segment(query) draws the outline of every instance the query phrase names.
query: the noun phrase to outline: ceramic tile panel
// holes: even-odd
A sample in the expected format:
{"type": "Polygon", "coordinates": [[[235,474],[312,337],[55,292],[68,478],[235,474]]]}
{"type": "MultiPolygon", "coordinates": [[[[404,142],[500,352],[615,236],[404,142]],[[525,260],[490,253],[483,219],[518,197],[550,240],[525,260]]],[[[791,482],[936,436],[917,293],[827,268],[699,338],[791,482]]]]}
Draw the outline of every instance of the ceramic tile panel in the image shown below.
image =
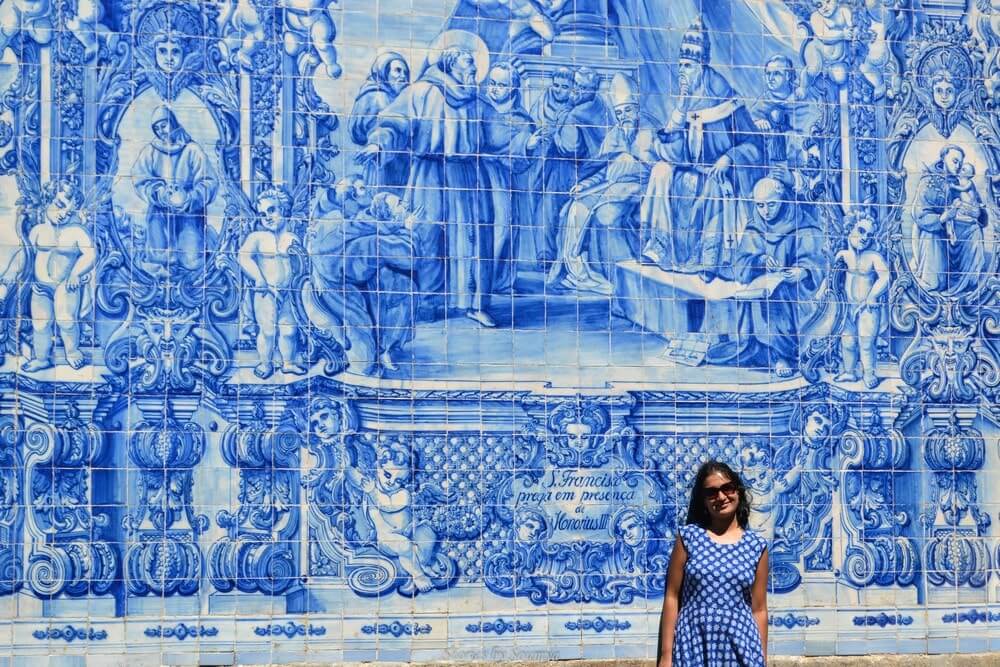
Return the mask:
{"type": "Polygon", "coordinates": [[[755,498],[751,522],[770,544],[770,638],[774,655],[977,652],[1000,647],[1000,1],[991,0],[20,0],[0,3],[0,660],[70,666],[371,661],[618,659],[653,657],[670,551],[700,462],[719,458],[738,469],[755,498]]]}

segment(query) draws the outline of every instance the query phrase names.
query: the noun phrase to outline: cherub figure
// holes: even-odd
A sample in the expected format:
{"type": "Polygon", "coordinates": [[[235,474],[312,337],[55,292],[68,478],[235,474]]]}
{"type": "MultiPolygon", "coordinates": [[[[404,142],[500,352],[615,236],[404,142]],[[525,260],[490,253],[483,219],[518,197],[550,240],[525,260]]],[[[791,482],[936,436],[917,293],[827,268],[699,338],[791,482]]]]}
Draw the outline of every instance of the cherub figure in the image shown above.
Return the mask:
{"type": "Polygon", "coordinates": [[[34,41],[40,45],[49,45],[53,37],[52,8],[49,0],[7,0],[0,5],[0,55],[8,47],[12,39],[19,33],[24,32],[34,41]]]}
{"type": "MultiPolygon", "coordinates": [[[[28,34],[34,42],[44,46],[51,43],[54,28],[52,20],[54,13],[50,0],[7,0],[0,5],[0,54],[8,47],[11,40],[20,32],[28,34]]],[[[90,62],[96,55],[99,48],[98,35],[108,30],[100,23],[103,18],[103,7],[99,0],[76,0],[75,12],[66,20],[66,28],[80,41],[84,48],[83,62],[90,62]]]]}
{"type": "Polygon", "coordinates": [[[300,243],[290,228],[291,197],[282,187],[274,187],[259,193],[256,202],[257,211],[260,215],[260,228],[247,236],[239,250],[239,265],[253,283],[253,313],[258,330],[257,339],[258,363],[253,374],[262,379],[268,379],[273,374],[276,366],[274,362],[275,352],[280,356],[282,372],[297,375],[305,374],[307,370],[302,364],[298,349],[299,330],[290,288],[295,274],[291,256],[292,248],[300,243]]]}
{"type": "MultiPolygon", "coordinates": [[[[848,218],[848,247],[838,252],[834,257],[834,269],[843,267],[845,276],[843,288],[849,308],[841,335],[842,371],[835,379],[840,382],[851,382],[862,379],[866,387],[873,389],[879,384],[875,373],[876,365],[877,340],[883,324],[884,297],[889,286],[890,272],[886,259],[874,245],[875,222],[871,216],[862,212],[854,212],[848,218]],[[858,370],[859,361],[862,373],[859,379],[858,370]]],[[[823,299],[831,289],[830,280],[824,280],[816,294],[816,299],[823,299]]]]}
{"type": "Polygon", "coordinates": [[[347,472],[352,480],[364,493],[363,508],[374,529],[378,550],[384,554],[396,558],[404,570],[411,578],[415,592],[425,592],[435,587],[432,577],[436,574],[438,536],[428,523],[415,523],[413,513],[413,494],[411,490],[414,464],[412,452],[401,443],[393,442],[379,447],[374,478],[364,475],[354,467],[347,472]]]}
{"type": "Polygon", "coordinates": [[[867,20],[861,25],[872,35],[865,56],[857,65],[858,70],[872,86],[874,99],[879,99],[886,94],[885,74],[891,54],[887,39],[887,23],[884,16],[886,0],[814,0],[815,9],[810,16],[809,25],[812,36],[804,43],[802,54],[805,65],[804,75],[796,94],[801,100],[806,98],[809,88],[817,77],[825,73],[835,85],[840,86],[846,83],[852,65],[851,42],[859,37],[858,16],[867,20]],[[855,5],[860,13],[856,14],[855,5]]]}
{"type": "Polygon", "coordinates": [[[333,44],[336,34],[336,29],[328,5],[335,4],[337,0],[278,0],[277,5],[284,9],[284,19],[285,23],[284,42],[286,53],[291,56],[300,58],[300,71],[304,71],[302,59],[309,59],[309,64],[316,64],[316,57],[325,67],[327,74],[335,80],[342,75],[342,68],[338,61],[337,51],[333,44]]]}
{"type": "Polygon", "coordinates": [[[109,30],[100,22],[103,18],[104,10],[100,0],[78,0],[75,14],[66,20],[66,26],[82,44],[84,48],[83,62],[89,62],[97,55],[99,47],[98,35],[109,30]]]}
{"type": "Polygon", "coordinates": [[[769,522],[774,528],[775,541],[773,551],[778,560],[785,563],[794,562],[817,540],[819,526],[826,520],[832,509],[833,493],[839,483],[832,469],[831,458],[836,449],[836,438],[845,428],[847,414],[841,407],[821,402],[800,405],[793,413],[790,420],[791,437],[774,442],[774,458],[771,464],[775,473],[775,480],[766,500],[759,507],[759,511],[772,517],[769,522]]]}
{"type": "Polygon", "coordinates": [[[235,54],[236,62],[249,71],[253,66],[253,57],[260,45],[266,38],[265,32],[256,9],[250,0],[218,0],[225,5],[219,19],[220,31],[224,39],[224,44],[231,55],[235,54]]]}
{"type": "Polygon", "coordinates": [[[47,201],[42,222],[31,229],[28,240],[35,253],[31,302],[33,338],[33,356],[22,367],[27,373],[52,368],[53,320],[57,326],[64,348],[67,362],[73,369],[80,369],[86,361],[79,348],[81,317],[84,306],[89,306],[85,284],[89,281],[95,264],[96,250],[92,237],[79,218],[79,210],[83,203],[83,196],[76,184],[69,180],[51,184],[47,188],[47,201]]]}
{"type": "MultiPolygon", "coordinates": [[[[885,73],[893,71],[888,66],[892,54],[887,37],[887,31],[890,25],[886,19],[885,12],[890,11],[888,6],[893,0],[865,0],[869,23],[868,29],[872,34],[865,57],[858,67],[859,71],[872,86],[874,99],[880,99],[886,92],[885,73]]],[[[892,85],[894,89],[898,88],[898,81],[893,81],[892,85]]],[[[897,75],[892,79],[898,79],[897,75]]]]}
{"type": "Polygon", "coordinates": [[[806,98],[810,87],[821,74],[827,74],[833,83],[839,86],[846,83],[849,71],[850,45],[854,32],[853,25],[854,21],[853,10],[846,0],[814,0],[815,9],[810,16],[809,25],[813,36],[804,43],[802,53],[805,69],[797,93],[800,99],[806,98]]]}

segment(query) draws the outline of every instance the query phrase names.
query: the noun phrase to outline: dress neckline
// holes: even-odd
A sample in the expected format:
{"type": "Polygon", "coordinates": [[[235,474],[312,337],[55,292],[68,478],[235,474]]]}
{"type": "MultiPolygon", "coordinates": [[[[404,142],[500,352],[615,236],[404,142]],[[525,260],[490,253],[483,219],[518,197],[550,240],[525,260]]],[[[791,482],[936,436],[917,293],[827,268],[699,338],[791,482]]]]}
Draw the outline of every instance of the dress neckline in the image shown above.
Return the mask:
{"type": "Polygon", "coordinates": [[[726,542],[720,542],[714,539],[706,528],[699,526],[699,527],[703,532],[705,537],[712,543],[719,546],[728,547],[737,546],[742,543],[749,531],[745,529],[743,529],[739,539],[735,542],[730,543],[726,542]]]}

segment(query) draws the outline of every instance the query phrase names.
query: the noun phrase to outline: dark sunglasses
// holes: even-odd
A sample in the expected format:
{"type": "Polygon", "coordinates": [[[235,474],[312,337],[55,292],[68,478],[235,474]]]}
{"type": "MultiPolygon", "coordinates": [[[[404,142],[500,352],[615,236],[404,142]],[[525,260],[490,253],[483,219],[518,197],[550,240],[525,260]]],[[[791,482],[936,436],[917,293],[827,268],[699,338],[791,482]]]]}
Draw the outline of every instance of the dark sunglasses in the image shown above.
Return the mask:
{"type": "Polygon", "coordinates": [[[738,492],[738,486],[732,482],[727,483],[717,487],[703,487],[701,491],[704,498],[709,499],[715,498],[720,492],[727,496],[732,496],[738,492]]]}

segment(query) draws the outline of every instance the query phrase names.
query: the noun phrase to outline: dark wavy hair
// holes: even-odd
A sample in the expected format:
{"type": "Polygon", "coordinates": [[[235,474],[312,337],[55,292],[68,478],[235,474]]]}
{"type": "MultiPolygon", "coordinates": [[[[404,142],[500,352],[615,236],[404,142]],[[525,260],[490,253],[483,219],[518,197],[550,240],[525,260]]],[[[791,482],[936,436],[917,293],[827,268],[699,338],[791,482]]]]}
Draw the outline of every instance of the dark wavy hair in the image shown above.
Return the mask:
{"type": "Polygon", "coordinates": [[[715,473],[720,473],[737,485],[739,502],[736,514],[736,518],[739,525],[744,530],[748,529],[752,498],[739,474],[724,462],[712,460],[701,465],[695,477],[691,491],[686,523],[700,526],[707,529],[711,522],[702,491],[706,478],[715,473]]]}

